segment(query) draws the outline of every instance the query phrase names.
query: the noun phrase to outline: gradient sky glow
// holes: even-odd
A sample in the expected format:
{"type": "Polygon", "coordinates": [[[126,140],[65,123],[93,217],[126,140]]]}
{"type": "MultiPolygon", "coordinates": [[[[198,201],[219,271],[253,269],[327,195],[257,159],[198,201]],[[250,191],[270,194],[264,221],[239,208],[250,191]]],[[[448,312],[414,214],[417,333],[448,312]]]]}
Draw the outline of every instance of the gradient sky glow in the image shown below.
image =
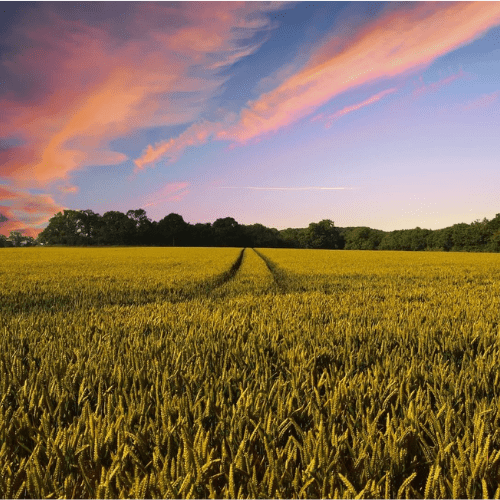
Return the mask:
{"type": "Polygon", "coordinates": [[[364,225],[385,230],[420,227],[434,229],[493,216],[500,211],[500,2],[39,2],[1,2],[0,7],[0,213],[10,220],[0,224],[1,235],[16,229],[35,237],[55,213],[64,209],[91,209],[99,213],[144,208],[155,221],[174,211],[188,222],[210,222],[229,215],[242,224],[260,223],[275,228],[302,227],[328,217],[339,227],[364,225]]]}

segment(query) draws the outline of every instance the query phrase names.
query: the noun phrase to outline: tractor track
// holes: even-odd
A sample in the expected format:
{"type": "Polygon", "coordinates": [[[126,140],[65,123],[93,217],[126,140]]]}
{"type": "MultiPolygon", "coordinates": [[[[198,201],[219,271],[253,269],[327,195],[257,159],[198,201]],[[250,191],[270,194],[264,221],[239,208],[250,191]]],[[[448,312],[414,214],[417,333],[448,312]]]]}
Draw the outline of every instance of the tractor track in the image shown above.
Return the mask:
{"type": "Polygon", "coordinates": [[[289,285],[288,278],[285,272],[279,268],[276,264],[267,257],[257,250],[253,248],[252,250],[263,260],[272,275],[275,282],[277,288],[279,292],[283,293],[287,293],[289,290],[289,285]]]}
{"type": "Polygon", "coordinates": [[[227,283],[234,279],[241,266],[246,248],[243,248],[240,252],[237,258],[229,269],[221,274],[207,281],[195,284],[193,288],[181,290],[179,295],[173,300],[168,300],[173,303],[180,302],[184,302],[197,299],[204,294],[207,298],[215,291],[227,283]]]}

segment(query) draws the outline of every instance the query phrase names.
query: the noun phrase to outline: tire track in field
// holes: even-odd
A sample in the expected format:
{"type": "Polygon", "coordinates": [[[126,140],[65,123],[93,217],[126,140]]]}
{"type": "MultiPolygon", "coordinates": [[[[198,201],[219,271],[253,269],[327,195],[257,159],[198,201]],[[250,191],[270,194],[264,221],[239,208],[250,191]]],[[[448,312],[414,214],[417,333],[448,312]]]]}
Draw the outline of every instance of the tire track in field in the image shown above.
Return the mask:
{"type": "Polygon", "coordinates": [[[290,282],[289,278],[285,272],[277,266],[274,262],[257,250],[253,249],[256,254],[262,259],[271,273],[274,279],[275,283],[277,287],[280,292],[285,293],[290,291],[290,282]]]}
{"type": "Polygon", "coordinates": [[[208,281],[197,283],[193,289],[183,290],[180,296],[175,302],[192,300],[198,298],[203,294],[207,296],[230,281],[234,279],[241,266],[246,248],[243,248],[238,257],[232,265],[230,269],[217,276],[216,276],[208,281]]]}
{"type": "Polygon", "coordinates": [[[234,279],[242,264],[245,248],[243,248],[229,269],[202,281],[195,281],[189,284],[184,284],[178,287],[174,286],[166,286],[154,292],[152,296],[138,296],[124,291],[122,296],[116,299],[110,300],[104,297],[104,301],[97,295],[92,303],[85,301],[80,303],[78,298],[69,294],[62,293],[29,295],[21,290],[15,294],[7,294],[0,292],[0,314],[11,314],[15,315],[36,313],[54,315],[69,309],[73,310],[83,307],[100,309],[104,307],[132,307],[161,302],[175,303],[186,302],[197,299],[203,296],[209,296],[215,290],[234,279]]]}
{"type": "Polygon", "coordinates": [[[240,253],[238,257],[229,270],[223,273],[217,277],[215,279],[212,283],[212,290],[221,286],[234,278],[241,266],[246,248],[243,248],[240,253]]]}
{"type": "Polygon", "coordinates": [[[233,279],[225,282],[223,286],[219,287],[212,291],[212,297],[219,299],[226,299],[238,297],[244,295],[258,296],[263,294],[276,293],[277,289],[275,279],[266,264],[252,248],[246,248],[243,257],[241,265],[233,279]]]}

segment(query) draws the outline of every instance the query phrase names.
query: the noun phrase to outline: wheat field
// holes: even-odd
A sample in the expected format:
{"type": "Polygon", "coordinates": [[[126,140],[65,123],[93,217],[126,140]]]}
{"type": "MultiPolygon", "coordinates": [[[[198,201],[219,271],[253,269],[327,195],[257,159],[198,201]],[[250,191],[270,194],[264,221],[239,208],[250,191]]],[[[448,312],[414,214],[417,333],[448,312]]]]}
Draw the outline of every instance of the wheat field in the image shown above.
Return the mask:
{"type": "Polygon", "coordinates": [[[471,254],[216,248],[14,248],[0,251],[0,497],[14,498],[500,498],[500,254],[471,254]]]}

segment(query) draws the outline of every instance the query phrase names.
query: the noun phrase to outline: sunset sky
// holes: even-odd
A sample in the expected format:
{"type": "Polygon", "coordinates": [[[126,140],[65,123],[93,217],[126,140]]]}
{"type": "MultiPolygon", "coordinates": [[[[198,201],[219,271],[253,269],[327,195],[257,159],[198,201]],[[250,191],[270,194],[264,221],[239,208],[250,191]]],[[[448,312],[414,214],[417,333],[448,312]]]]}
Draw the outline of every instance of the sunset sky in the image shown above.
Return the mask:
{"type": "Polygon", "coordinates": [[[301,227],[328,217],[338,226],[366,226],[386,230],[420,227],[434,229],[493,216],[500,211],[500,2],[154,2],[1,2],[0,7],[0,214],[9,220],[0,224],[1,235],[16,229],[35,237],[55,213],[65,209],[91,209],[99,213],[144,208],[153,221],[173,212],[181,214],[188,223],[209,222],[229,215],[242,224],[260,223],[275,228],[301,227]]]}

